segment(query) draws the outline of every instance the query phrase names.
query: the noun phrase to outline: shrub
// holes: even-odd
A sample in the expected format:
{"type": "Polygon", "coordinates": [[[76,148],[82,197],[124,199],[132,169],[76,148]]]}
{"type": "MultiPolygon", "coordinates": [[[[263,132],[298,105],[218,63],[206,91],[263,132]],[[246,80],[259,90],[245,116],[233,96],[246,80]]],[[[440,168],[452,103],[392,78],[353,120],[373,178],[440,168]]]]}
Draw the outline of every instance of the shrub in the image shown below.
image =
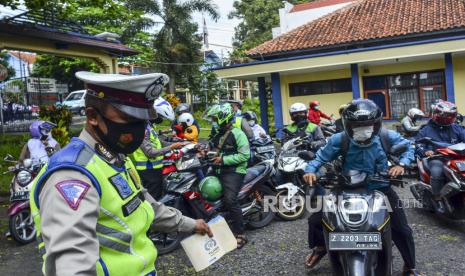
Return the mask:
{"type": "Polygon", "coordinates": [[[70,128],[72,121],[72,114],[66,106],[55,106],[52,105],[48,106],[43,106],[40,108],[39,117],[42,120],[52,122],[58,126],[52,130],[52,134],[55,139],[62,147],[69,143],[70,139],[70,128]]]}
{"type": "Polygon", "coordinates": [[[173,109],[175,109],[181,102],[181,100],[174,94],[166,94],[164,98],[165,98],[165,100],[169,102],[173,109]]]}

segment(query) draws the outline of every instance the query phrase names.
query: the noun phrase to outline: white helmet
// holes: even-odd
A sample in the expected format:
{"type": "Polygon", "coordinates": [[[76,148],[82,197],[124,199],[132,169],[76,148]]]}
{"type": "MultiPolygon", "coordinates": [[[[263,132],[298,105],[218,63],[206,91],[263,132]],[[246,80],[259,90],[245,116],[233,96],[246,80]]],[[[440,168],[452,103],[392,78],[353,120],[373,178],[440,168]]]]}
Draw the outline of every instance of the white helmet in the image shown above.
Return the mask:
{"type": "Polygon", "coordinates": [[[409,117],[413,119],[414,118],[418,118],[425,117],[425,116],[424,112],[417,108],[413,108],[409,109],[409,110],[407,114],[409,117]]]}
{"type": "Polygon", "coordinates": [[[189,113],[182,113],[178,118],[178,123],[184,123],[188,126],[192,126],[194,122],[194,117],[189,113]]]}
{"type": "Polygon", "coordinates": [[[289,113],[292,115],[293,113],[300,112],[306,112],[307,110],[307,108],[305,104],[301,103],[294,103],[294,105],[293,103],[289,109],[289,113]]]}
{"type": "Polygon", "coordinates": [[[158,97],[155,101],[154,104],[154,108],[158,114],[167,119],[171,121],[172,121],[175,119],[175,115],[172,107],[169,102],[168,102],[164,99],[162,97],[158,97]]]}

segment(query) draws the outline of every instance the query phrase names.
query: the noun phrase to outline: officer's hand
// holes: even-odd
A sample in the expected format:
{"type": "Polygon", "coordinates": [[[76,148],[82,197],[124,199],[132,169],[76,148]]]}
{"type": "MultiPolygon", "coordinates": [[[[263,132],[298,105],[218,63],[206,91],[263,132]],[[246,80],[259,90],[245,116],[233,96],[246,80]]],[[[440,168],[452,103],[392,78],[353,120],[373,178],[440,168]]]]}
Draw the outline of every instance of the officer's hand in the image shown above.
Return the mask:
{"type": "Polygon", "coordinates": [[[397,165],[395,166],[393,166],[389,171],[389,175],[392,177],[396,177],[404,174],[405,170],[404,167],[397,165]]]}
{"type": "Polygon", "coordinates": [[[434,152],[430,150],[431,151],[426,151],[425,154],[427,157],[430,157],[434,155],[434,152]]]}
{"type": "Polygon", "coordinates": [[[183,147],[183,143],[179,142],[178,142],[171,144],[170,147],[171,150],[178,149],[183,147]]]}
{"type": "Polygon", "coordinates": [[[213,234],[208,224],[202,219],[198,219],[197,221],[196,219],[195,232],[202,235],[207,234],[209,237],[213,237],[213,234]]]}
{"type": "Polygon", "coordinates": [[[213,161],[213,164],[217,165],[221,165],[222,161],[222,157],[218,156],[218,157],[213,158],[212,163],[213,161]]]}
{"type": "Polygon", "coordinates": [[[313,186],[314,182],[316,182],[317,178],[316,174],[312,173],[308,173],[303,176],[304,181],[311,186],[313,186]]]}

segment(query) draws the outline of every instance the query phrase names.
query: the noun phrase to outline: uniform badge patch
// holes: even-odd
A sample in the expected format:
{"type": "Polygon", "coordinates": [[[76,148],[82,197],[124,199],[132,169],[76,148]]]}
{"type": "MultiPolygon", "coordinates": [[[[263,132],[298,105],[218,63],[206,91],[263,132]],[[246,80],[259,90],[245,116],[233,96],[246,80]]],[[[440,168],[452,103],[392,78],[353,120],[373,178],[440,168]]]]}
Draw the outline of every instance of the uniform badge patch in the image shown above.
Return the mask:
{"type": "Polygon", "coordinates": [[[90,185],[84,182],[76,180],[70,180],[66,181],[62,181],[55,185],[57,189],[69,205],[73,210],[77,210],[81,201],[89,189],[90,185]]]}
{"type": "Polygon", "coordinates": [[[109,180],[113,185],[116,189],[118,193],[121,197],[123,200],[127,198],[133,194],[134,193],[127,181],[122,175],[118,174],[115,175],[109,178],[109,180]]]}

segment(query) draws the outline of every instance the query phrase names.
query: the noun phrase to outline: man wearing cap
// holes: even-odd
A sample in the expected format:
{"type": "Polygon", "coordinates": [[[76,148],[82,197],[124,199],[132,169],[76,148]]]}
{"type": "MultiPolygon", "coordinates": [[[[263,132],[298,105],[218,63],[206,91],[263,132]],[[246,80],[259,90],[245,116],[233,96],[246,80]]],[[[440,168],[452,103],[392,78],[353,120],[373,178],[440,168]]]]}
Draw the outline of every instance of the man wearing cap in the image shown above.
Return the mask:
{"type": "Polygon", "coordinates": [[[150,227],[154,230],[164,232],[194,232],[211,234],[210,227],[202,220],[193,220],[184,216],[177,210],[156,202],[141,185],[140,179],[133,164],[126,156],[134,151],[141,145],[145,133],[146,121],[156,118],[156,113],[153,107],[153,100],[158,97],[168,80],[166,75],[157,73],[138,76],[108,75],[86,72],[78,72],[75,76],[85,82],[87,90],[86,103],[86,126],[78,138],[73,138],[67,146],[53,156],[36,178],[31,191],[31,209],[37,231],[38,247],[44,261],[43,273],[47,275],[156,275],[154,263],[158,252],[146,234],[150,227]]]}

